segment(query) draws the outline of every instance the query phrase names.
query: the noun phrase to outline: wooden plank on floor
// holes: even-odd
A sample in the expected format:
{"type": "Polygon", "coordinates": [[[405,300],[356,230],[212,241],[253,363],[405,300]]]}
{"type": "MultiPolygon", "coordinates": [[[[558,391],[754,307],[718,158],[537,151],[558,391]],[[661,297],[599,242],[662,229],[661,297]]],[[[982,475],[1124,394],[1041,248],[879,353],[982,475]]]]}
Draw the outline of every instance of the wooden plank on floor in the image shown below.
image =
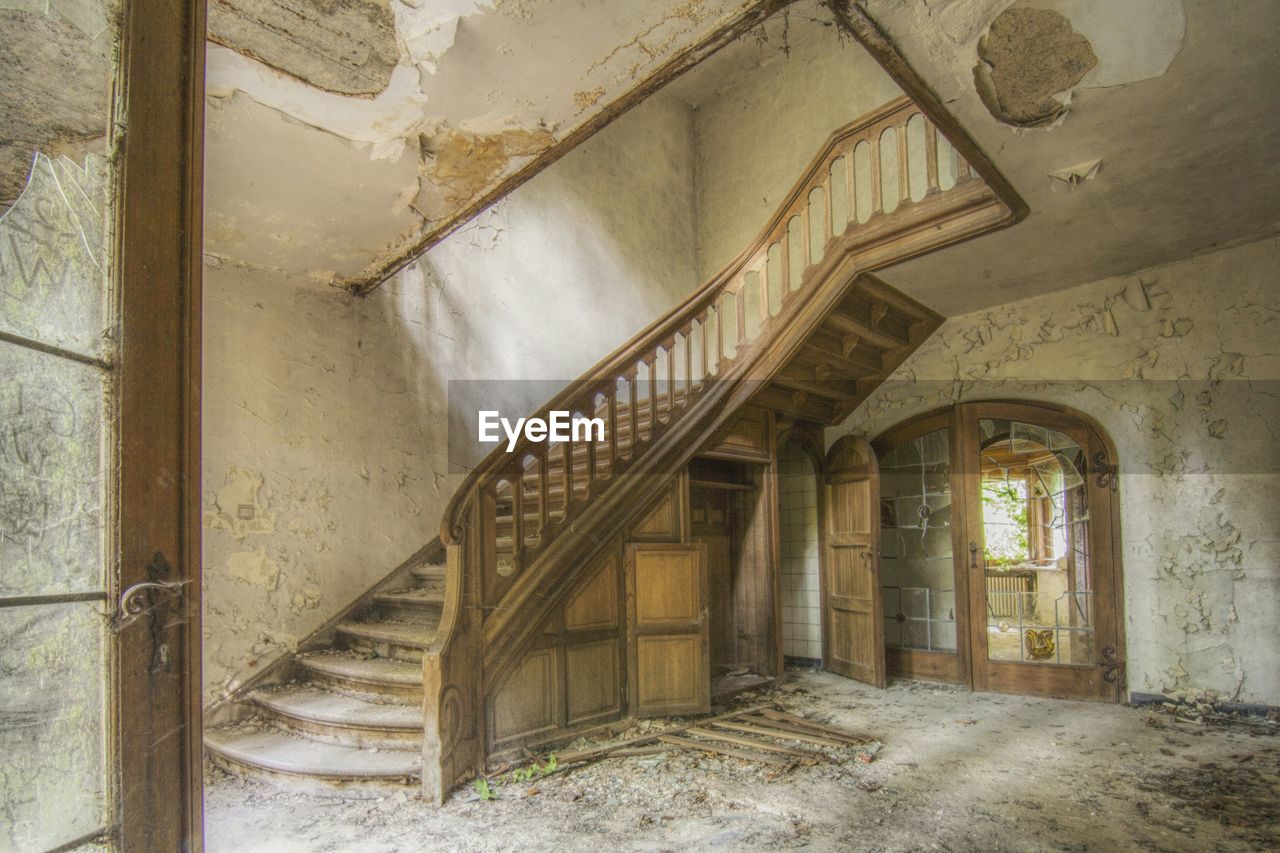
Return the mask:
{"type": "Polygon", "coordinates": [[[747,733],[814,744],[826,747],[837,748],[844,748],[849,746],[848,742],[806,732],[786,729],[777,727],[781,724],[769,724],[763,721],[759,724],[731,721],[718,721],[712,724],[717,729],[722,728],[747,733]]]}
{"type": "Polygon", "coordinates": [[[809,720],[769,709],[763,709],[757,713],[773,722],[782,723],[804,730],[846,741],[851,744],[860,745],[873,741],[873,738],[809,720]]]}
{"type": "Polygon", "coordinates": [[[783,746],[747,736],[700,727],[693,727],[688,730],[687,734],[761,750],[773,753],[787,754],[800,759],[827,760],[825,756],[810,750],[783,746]]]}
{"type": "Polygon", "coordinates": [[[691,750],[716,753],[748,761],[779,767],[788,767],[792,762],[777,756],[756,752],[751,752],[707,741],[699,741],[674,735],[662,735],[660,741],[691,750]]]}

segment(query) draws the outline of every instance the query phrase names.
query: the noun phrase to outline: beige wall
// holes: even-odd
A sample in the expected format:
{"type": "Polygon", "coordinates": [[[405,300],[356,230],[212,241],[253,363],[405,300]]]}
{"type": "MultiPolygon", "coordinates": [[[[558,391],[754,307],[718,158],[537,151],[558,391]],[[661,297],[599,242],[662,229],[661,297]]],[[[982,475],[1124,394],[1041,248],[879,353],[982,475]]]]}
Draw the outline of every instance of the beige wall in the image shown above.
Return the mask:
{"type": "Polygon", "coordinates": [[[694,124],[697,148],[699,280],[703,282],[733,259],[763,228],[831,132],[901,95],[901,91],[862,47],[809,18],[804,3],[789,16],[785,39],[774,20],[769,41],[751,47],[763,56],[761,65],[697,106],[694,124]]]}
{"type": "Polygon", "coordinates": [[[1238,701],[1280,704],[1280,535],[1276,495],[1280,487],[1276,426],[1280,421],[1280,285],[1280,240],[1272,239],[949,319],[843,426],[828,431],[828,440],[849,432],[873,436],[915,414],[962,400],[1016,398],[1065,404],[1096,418],[1116,444],[1121,465],[1120,494],[1129,689],[1142,693],[1192,687],[1213,690],[1238,701]]]}
{"type": "MultiPolygon", "coordinates": [[[[649,100],[490,209],[365,300],[310,281],[219,260],[206,271],[204,444],[205,676],[207,698],[212,699],[315,630],[437,533],[441,509],[461,478],[450,472],[447,457],[447,382],[452,379],[572,379],[683,297],[695,286],[692,126],[687,104],[661,97],[649,100]]],[[[227,179],[211,171],[210,182],[227,179]]]]}

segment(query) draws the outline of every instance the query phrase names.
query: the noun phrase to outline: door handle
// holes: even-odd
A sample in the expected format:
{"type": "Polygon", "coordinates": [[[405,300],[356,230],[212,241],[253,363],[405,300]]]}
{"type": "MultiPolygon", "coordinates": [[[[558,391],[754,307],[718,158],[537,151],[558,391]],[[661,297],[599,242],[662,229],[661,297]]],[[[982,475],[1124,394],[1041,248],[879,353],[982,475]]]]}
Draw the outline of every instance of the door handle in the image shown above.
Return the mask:
{"type": "Polygon", "coordinates": [[[978,546],[976,542],[971,540],[969,544],[969,569],[977,569],[978,565],[977,564],[978,546]]]}
{"type": "Polygon", "coordinates": [[[117,617],[112,631],[118,632],[136,621],[144,615],[149,615],[161,604],[182,596],[187,581],[156,581],[154,582],[140,582],[129,587],[121,594],[117,617]]]}

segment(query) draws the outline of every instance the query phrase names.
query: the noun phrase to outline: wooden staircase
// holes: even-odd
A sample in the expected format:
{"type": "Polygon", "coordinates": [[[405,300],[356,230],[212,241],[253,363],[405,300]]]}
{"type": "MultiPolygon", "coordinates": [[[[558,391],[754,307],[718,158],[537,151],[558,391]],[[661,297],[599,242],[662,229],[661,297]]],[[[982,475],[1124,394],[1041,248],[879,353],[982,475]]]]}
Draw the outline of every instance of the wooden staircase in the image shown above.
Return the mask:
{"type": "Polygon", "coordinates": [[[421,776],[423,724],[422,657],[436,638],[444,599],[444,566],[429,563],[411,567],[333,625],[330,640],[291,659],[287,671],[275,673],[274,684],[255,687],[240,698],[238,721],[206,730],[205,741],[209,758],[224,769],[312,792],[339,792],[344,796],[381,793],[419,783],[421,776]]]}
{"type": "MultiPolygon", "coordinates": [[[[548,638],[566,632],[566,606],[598,572],[602,553],[617,566],[620,532],[639,520],[701,450],[714,444],[748,406],[816,426],[838,423],[936,329],[942,318],[869,275],[871,271],[1012,223],[1026,213],[1023,204],[974,147],[962,156],[932,121],[942,114],[903,97],[833,133],[761,234],[724,270],[532,414],[565,411],[598,417],[606,423],[603,437],[555,443],[519,442],[512,453],[499,446],[473,470],[447,506],[439,529],[446,559],[383,583],[284,667],[239,695],[235,722],[208,731],[209,753],[222,766],[328,790],[420,783],[425,798],[436,801],[483,769],[492,756],[495,719],[524,713],[519,702],[500,707],[503,687],[526,668],[532,648],[549,663],[548,638]]],[[[625,634],[617,590],[606,582],[596,587],[614,620],[583,630],[583,636],[614,644],[625,634]]],[[[573,727],[540,723],[534,743],[549,743],[573,727]]],[[[628,714],[625,701],[610,714],[628,714]]]]}

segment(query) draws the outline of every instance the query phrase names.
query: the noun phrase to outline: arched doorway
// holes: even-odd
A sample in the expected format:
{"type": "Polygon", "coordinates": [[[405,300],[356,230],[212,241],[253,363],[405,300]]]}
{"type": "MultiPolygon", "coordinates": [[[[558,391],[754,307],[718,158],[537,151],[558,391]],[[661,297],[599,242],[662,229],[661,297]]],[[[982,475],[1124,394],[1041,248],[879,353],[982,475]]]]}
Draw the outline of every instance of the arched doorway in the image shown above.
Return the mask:
{"type": "Polygon", "coordinates": [[[1114,451],[1100,430],[1083,416],[1063,408],[1031,403],[986,402],[965,404],[916,418],[888,431],[873,442],[880,465],[881,523],[880,577],[887,663],[889,674],[969,684],[973,689],[1118,702],[1123,690],[1123,650],[1114,451]]]}

